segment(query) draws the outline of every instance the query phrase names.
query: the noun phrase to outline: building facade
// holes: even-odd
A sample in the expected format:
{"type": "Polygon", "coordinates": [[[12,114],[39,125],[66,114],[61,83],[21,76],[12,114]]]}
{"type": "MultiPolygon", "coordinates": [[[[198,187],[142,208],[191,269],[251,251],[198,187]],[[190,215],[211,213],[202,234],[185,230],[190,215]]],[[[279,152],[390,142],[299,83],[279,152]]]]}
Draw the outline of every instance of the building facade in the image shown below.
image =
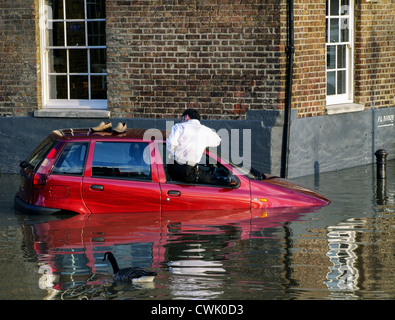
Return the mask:
{"type": "MultiPolygon", "coordinates": [[[[0,119],[4,137],[2,144],[5,149],[16,148],[16,157],[24,158],[32,145],[50,130],[67,126],[95,125],[99,118],[126,121],[129,126],[167,128],[168,122],[178,119],[183,110],[190,107],[199,109],[206,123],[216,129],[251,131],[251,139],[241,142],[251,144],[252,165],[266,172],[278,174],[284,164],[283,144],[288,143],[287,176],[292,177],[340,169],[374,162],[374,152],[381,148],[387,150],[389,160],[395,155],[395,0],[321,0],[317,1],[257,0],[145,0],[138,1],[112,0],[0,0],[0,119]],[[19,133],[17,127],[29,128],[19,133]]],[[[14,159],[8,158],[0,164],[0,172],[17,171],[14,159]]]]}

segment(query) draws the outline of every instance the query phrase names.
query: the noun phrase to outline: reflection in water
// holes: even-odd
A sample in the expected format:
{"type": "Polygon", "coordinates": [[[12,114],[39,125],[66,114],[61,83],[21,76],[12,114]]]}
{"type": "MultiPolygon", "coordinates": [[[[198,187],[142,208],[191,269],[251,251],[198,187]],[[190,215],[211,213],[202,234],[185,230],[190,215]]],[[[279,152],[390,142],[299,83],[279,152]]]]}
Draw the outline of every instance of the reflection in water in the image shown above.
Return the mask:
{"type": "Polygon", "coordinates": [[[221,261],[211,261],[197,260],[193,260],[182,260],[171,262],[169,262],[169,271],[173,274],[177,275],[176,277],[172,277],[170,288],[172,296],[178,299],[211,299],[220,297],[223,292],[221,289],[223,285],[221,274],[226,272],[221,261]]]}
{"type": "Polygon", "coordinates": [[[0,299],[11,299],[220,299],[395,299],[395,266],[394,262],[395,242],[395,161],[387,162],[387,179],[384,184],[376,182],[373,165],[323,174],[295,179],[299,183],[318,190],[332,199],[331,205],[313,212],[271,211],[186,212],[127,215],[85,215],[70,217],[43,217],[15,214],[12,200],[18,185],[18,176],[0,175],[0,266],[4,277],[0,277],[0,299]],[[111,265],[102,259],[105,251],[113,251],[122,267],[142,266],[157,272],[158,276],[150,287],[113,282],[111,265]]]}
{"type": "MultiPolygon", "coordinates": [[[[103,261],[104,252],[111,251],[116,255],[120,267],[137,266],[156,269],[159,280],[162,273],[168,274],[167,295],[179,299],[198,299],[219,298],[223,293],[225,275],[229,273],[223,262],[231,258],[222,252],[225,248],[233,248],[238,241],[262,237],[262,228],[278,226],[292,218],[297,219],[302,215],[298,211],[312,211],[318,208],[299,208],[293,212],[281,210],[266,211],[263,216],[261,212],[243,211],[218,211],[172,212],[162,213],[158,212],[117,215],[106,214],[90,215],[78,215],[64,219],[30,223],[25,224],[26,239],[31,239],[30,245],[38,257],[40,277],[39,288],[49,291],[46,298],[79,299],[85,298],[106,299],[113,298],[118,284],[111,280],[111,267],[107,261],[103,261]]],[[[158,285],[156,280],[151,286],[154,290],[158,285]]],[[[121,284],[122,292],[125,285],[121,284]]]]}
{"type": "Polygon", "coordinates": [[[357,234],[356,229],[363,227],[363,221],[359,221],[354,219],[350,219],[336,226],[328,226],[328,235],[327,233],[329,249],[327,255],[333,264],[330,268],[330,273],[328,271],[326,284],[330,290],[335,290],[348,291],[352,292],[359,289],[357,283],[359,273],[356,267],[357,259],[357,255],[355,251],[358,247],[356,238],[357,234]]]}
{"type": "MultiPolygon", "coordinates": [[[[356,299],[393,299],[395,272],[393,261],[395,249],[395,231],[394,227],[395,209],[395,162],[391,161],[387,166],[387,181],[377,180],[374,173],[375,166],[358,167],[344,171],[329,173],[321,176],[321,184],[324,180],[326,184],[321,186],[320,191],[329,196],[333,200],[330,206],[320,211],[321,223],[311,223],[311,219],[307,224],[314,225],[314,229],[307,227],[292,239],[302,239],[310,232],[315,234],[310,243],[304,243],[296,246],[316,253],[316,257],[303,257],[310,261],[315,261],[318,266],[325,266],[323,262],[317,263],[317,258],[323,251],[329,260],[325,273],[325,278],[321,280],[325,287],[319,287],[320,277],[324,270],[310,273],[314,280],[314,284],[310,283],[305,279],[298,278],[306,292],[299,294],[300,298],[356,299]],[[316,249],[311,248],[314,240],[316,249]],[[318,290],[314,295],[310,290],[318,290]]],[[[307,177],[298,179],[300,183],[304,183],[307,177]]],[[[297,230],[299,226],[294,225],[293,232],[297,230]]],[[[299,258],[293,255],[294,262],[299,258]]]]}
{"type": "Polygon", "coordinates": [[[177,299],[216,299],[221,298],[221,295],[225,292],[222,289],[223,285],[220,280],[207,277],[200,277],[196,275],[193,277],[180,277],[180,276],[172,278],[169,285],[169,288],[172,294],[172,298],[177,299]]]}
{"type": "Polygon", "coordinates": [[[57,282],[58,284],[59,280],[59,275],[54,275],[52,271],[52,268],[48,265],[44,264],[39,267],[39,271],[38,272],[42,275],[39,280],[38,284],[40,289],[49,291],[47,296],[46,299],[51,299],[55,297],[58,294],[59,290],[55,288],[57,282]]]}
{"type": "Polygon", "coordinates": [[[159,215],[154,213],[149,215],[137,214],[132,216],[124,215],[78,215],[65,219],[48,221],[41,223],[25,224],[26,239],[31,239],[31,249],[36,252],[40,266],[39,272],[43,274],[40,279],[40,288],[48,290],[48,299],[65,290],[71,293],[68,289],[83,286],[87,283],[92,282],[94,274],[101,274],[103,279],[98,280],[101,289],[106,287],[106,283],[112,278],[111,266],[107,262],[103,262],[104,252],[110,250],[120,257],[118,263],[121,268],[131,266],[151,267],[160,261],[153,262],[154,258],[160,260],[160,252],[154,253],[155,249],[158,245],[160,237],[159,215]]]}
{"type": "Polygon", "coordinates": [[[225,272],[223,268],[223,264],[219,261],[210,261],[210,262],[202,260],[177,260],[179,261],[169,262],[170,272],[175,274],[198,275],[212,275],[216,273],[225,272]]]}
{"type": "MultiPolygon", "coordinates": [[[[169,239],[168,250],[168,257],[173,260],[168,261],[169,271],[172,275],[169,288],[172,296],[177,299],[212,299],[219,298],[223,292],[221,289],[224,285],[222,276],[226,271],[221,261],[216,260],[216,248],[227,246],[227,240],[230,239],[226,237],[220,232],[216,231],[215,243],[211,242],[214,236],[205,234],[200,232],[199,236],[191,232],[182,232],[180,227],[169,239]]],[[[237,227],[231,227],[232,231],[238,234],[240,232],[237,227]]],[[[206,233],[210,233],[211,228],[207,228],[206,233]]]]}

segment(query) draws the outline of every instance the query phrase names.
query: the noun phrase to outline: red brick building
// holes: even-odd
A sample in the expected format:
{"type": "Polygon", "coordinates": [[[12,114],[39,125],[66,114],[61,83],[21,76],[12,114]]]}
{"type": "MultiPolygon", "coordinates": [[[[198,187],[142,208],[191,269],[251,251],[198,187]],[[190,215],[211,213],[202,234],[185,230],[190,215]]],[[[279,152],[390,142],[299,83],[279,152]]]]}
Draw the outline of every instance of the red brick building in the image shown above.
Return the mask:
{"type": "MultiPolygon", "coordinates": [[[[333,120],[343,129],[350,113],[360,114],[363,119],[369,110],[375,110],[374,121],[379,125],[378,110],[385,110],[384,115],[379,115],[388,131],[377,135],[384,138],[393,135],[395,98],[395,0],[324,0],[314,1],[261,0],[0,0],[0,116],[4,117],[71,118],[177,119],[184,108],[197,107],[206,120],[246,122],[267,118],[266,114],[277,114],[273,127],[282,130],[281,118],[287,107],[287,97],[291,96],[293,140],[307,134],[297,128],[307,126],[298,119],[315,119],[314,132],[325,126],[333,127],[333,120]],[[293,52],[292,87],[287,89],[287,73],[289,52],[293,52]],[[294,29],[292,44],[289,31],[294,29]],[[333,115],[345,115],[334,120],[333,115]]],[[[280,133],[271,132],[270,148],[277,149],[267,156],[273,159],[267,169],[275,171],[281,142],[280,133]]],[[[350,139],[371,134],[373,128],[359,128],[360,132],[350,135],[350,139]]],[[[370,162],[364,153],[354,165],[370,162]]],[[[318,153],[316,145],[317,140],[306,142],[318,153]]],[[[391,150],[395,148],[393,143],[387,142],[383,147],[391,150]]],[[[320,139],[320,143],[332,145],[333,141],[320,139]]],[[[366,146],[367,153],[378,144],[366,146]]],[[[296,154],[291,143],[290,154],[296,154]]],[[[262,127],[272,126],[265,122],[262,127]]]]}

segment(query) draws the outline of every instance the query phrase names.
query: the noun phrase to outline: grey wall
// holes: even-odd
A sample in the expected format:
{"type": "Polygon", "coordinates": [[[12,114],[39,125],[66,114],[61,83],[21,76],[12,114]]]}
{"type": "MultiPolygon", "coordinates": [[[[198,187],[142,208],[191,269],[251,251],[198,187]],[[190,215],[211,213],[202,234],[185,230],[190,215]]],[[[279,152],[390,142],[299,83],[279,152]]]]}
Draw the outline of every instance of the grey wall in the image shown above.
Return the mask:
{"type": "MultiPolygon", "coordinates": [[[[289,165],[288,170],[288,178],[339,170],[375,162],[375,151],[382,148],[389,153],[388,159],[395,159],[395,126],[394,122],[395,108],[386,108],[345,114],[297,119],[294,109],[291,116],[289,165]]],[[[53,130],[61,128],[78,127],[91,127],[97,125],[102,119],[52,118],[18,117],[2,117],[0,121],[0,173],[19,173],[19,163],[29,155],[41,140],[53,130]]],[[[251,165],[259,170],[276,175],[280,175],[283,122],[283,112],[274,110],[264,110],[260,111],[248,111],[247,120],[234,121],[206,120],[201,122],[217,130],[225,129],[230,134],[232,128],[239,132],[239,148],[238,155],[243,158],[243,130],[250,129],[251,137],[251,165]]],[[[149,119],[110,119],[115,127],[119,121],[126,122],[129,128],[153,128],[164,130],[175,120],[149,119]]]]}
{"type": "Polygon", "coordinates": [[[318,117],[312,118],[294,119],[291,124],[289,166],[289,177],[295,177],[308,175],[323,172],[334,171],[357,166],[375,163],[376,159],[374,153],[379,149],[385,149],[389,154],[387,159],[395,159],[395,108],[386,108],[384,109],[369,110],[358,112],[318,117]]]}
{"type": "MultiPolygon", "coordinates": [[[[103,121],[109,120],[93,119],[59,118],[12,117],[8,118],[0,118],[0,149],[2,153],[0,160],[0,173],[15,173],[19,172],[19,163],[26,158],[43,139],[53,130],[63,128],[72,128],[93,127],[103,121]]],[[[217,131],[228,132],[230,137],[232,129],[238,131],[239,139],[239,149],[237,153],[240,157],[247,156],[252,165],[258,169],[267,172],[271,168],[270,147],[270,137],[271,129],[262,126],[262,122],[258,120],[242,121],[204,121],[203,119],[202,123],[213,128],[217,131]],[[250,130],[251,134],[251,140],[252,158],[248,155],[243,155],[243,130],[250,130]]],[[[114,127],[119,122],[126,122],[129,128],[139,128],[148,129],[153,128],[162,130],[171,129],[171,125],[179,121],[175,119],[162,120],[148,119],[110,119],[114,127]]],[[[231,156],[231,150],[227,152],[231,156]]]]}

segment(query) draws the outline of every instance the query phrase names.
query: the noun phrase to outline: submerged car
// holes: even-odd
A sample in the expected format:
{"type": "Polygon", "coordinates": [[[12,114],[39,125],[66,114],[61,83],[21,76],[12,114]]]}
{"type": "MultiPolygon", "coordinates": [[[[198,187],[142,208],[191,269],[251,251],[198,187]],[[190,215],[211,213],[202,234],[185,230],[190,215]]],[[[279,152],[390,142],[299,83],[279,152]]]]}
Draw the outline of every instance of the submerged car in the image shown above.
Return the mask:
{"type": "Polygon", "coordinates": [[[208,170],[214,175],[230,176],[238,183],[231,185],[189,183],[178,181],[173,181],[167,171],[166,136],[164,131],[162,138],[149,134],[143,129],[127,129],[121,134],[110,132],[95,132],[88,128],[82,129],[64,129],[56,130],[49,134],[25,161],[21,162],[21,184],[15,198],[15,206],[19,211],[40,214],[50,214],[62,212],[68,212],[80,214],[150,212],[159,211],[253,209],[324,206],[330,203],[328,199],[317,192],[292,183],[280,178],[263,174],[253,169],[248,172],[206,149],[206,163],[199,164],[199,170],[208,170]]]}

